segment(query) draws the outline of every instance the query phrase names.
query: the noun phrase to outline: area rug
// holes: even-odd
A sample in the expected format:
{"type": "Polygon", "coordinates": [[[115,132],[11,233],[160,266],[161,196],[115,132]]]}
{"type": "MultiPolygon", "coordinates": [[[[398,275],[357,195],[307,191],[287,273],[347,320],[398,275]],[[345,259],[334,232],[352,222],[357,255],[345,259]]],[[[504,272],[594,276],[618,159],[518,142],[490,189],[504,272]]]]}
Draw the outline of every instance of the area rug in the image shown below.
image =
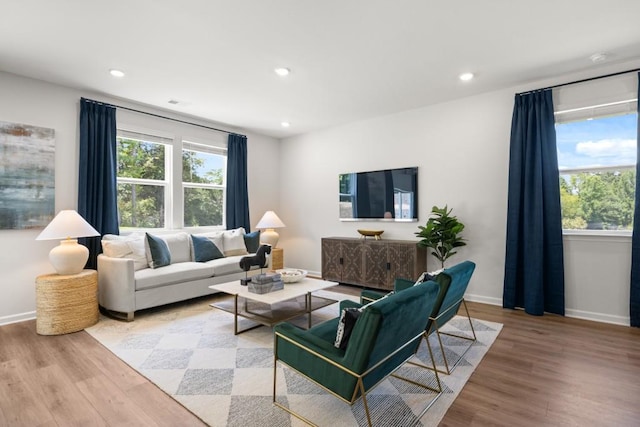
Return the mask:
{"type": "MultiPolygon", "coordinates": [[[[109,350],[209,425],[214,426],[301,426],[305,424],[272,404],[273,374],[273,330],[263,326],[237,335],[233,335],[234,315],[209,306],[214,302],[220,302],[226,295],[208,297],[136,313],[135,322],[124,322],[102,316],[98,324],[85,330],[109,350]]],[[[427,390],[395,378],[388,379],[379,384],[368,396],[373,425],[396,426],[436,426],[500,332],[502,324],[472,319],[478,339],[465,354],[451,375],[440,375],[444,392],[438,396],[427,390]],[[420,418],[416,417],[429,405],[429,410],[420,418]]],[[[368,425],[361,399],[351,406],[332,396],[307,380],[279,364],[277,400],[321,426],[349,426],[368,425]]],[[[455,338],[443,338],[448,360],[456,360],[468,347],[468,342],[455,338]]],[[[456,317],[445,327],[456,334],[471,334],[467,318],[456,317]]],[[[313,313],[313,324],[338,316],[338,305],[334,304],[313,313]]],[[[320,295],[338,300],[354,297],[321,290],[320,295]]],[[[421,382],[435,383],[435,378],[430,371],[421,370],[421,382]]],[[[427,346],[422,342],[417,357],[425,362],[429,360],[427,346]]],[[[253,325],[247,319],[238,324],[243,328],[253,325]]],[[[305,316],[295,320],[302,327],[307,321],[305,316]]],[[[443,365],[439,350],[435,351],[438,365],[443,365]]]]}

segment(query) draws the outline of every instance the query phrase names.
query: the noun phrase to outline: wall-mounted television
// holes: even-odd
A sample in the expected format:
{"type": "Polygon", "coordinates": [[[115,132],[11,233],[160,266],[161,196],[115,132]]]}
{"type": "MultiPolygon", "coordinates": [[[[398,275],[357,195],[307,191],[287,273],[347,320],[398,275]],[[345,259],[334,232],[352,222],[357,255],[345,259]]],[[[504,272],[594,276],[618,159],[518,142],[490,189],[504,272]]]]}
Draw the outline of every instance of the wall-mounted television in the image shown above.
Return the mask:
{"type": "Polygon", "coordinates": [[[418,206],[417,177],[418,171],[417,167],[400,168],[363,172],[345,173],[339,175],[339,215],[341,221],[368,221],[372,220],[391,221],[414,222],[418,221],[418,206]]]}

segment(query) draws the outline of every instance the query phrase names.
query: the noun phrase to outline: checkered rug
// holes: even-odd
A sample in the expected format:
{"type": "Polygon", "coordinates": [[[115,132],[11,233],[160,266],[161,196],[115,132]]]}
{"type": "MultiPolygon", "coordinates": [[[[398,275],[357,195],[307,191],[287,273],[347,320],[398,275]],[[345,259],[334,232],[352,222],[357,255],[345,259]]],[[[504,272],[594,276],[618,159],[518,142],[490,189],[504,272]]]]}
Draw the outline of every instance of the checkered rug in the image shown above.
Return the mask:
{"type": "MultiPolygon", "coordinates": [[[[272,404],[273,372],[273,329],[264,326],[237,335],[233,335],[234,315],[209,306],[227,297],[220,294],[208,297],[139,312],[133,322],[124,322],[104,317],[86,331],[116,355],[211,426],[301,426],[306,425],[272,404]]],[[[367,396],[374,425],[395,426],[436,426],[501,330],[501,324],[472,319],[478,339],[465,355],[451,375],[440,375],[444,392],[434,401],[435,394],[395,378],[386,379],[367,396]],[[433,402],[426,414],[418,419],[416,415],[433,402]]],[[[361,398],[352,407],[332,396],[299,375],[278,364],[277,400],[321,426],[348,426],[367,425],[361,398]]],[[[468,341],[443,337],[448,360],[457,360],[468,346],[468,341]]],[[[467,318],[456,317],[446,326],[453,334],[471,334],[467,318]]],[[[314,324],[338,315],[338,305],[334,304],[312,313],[314,324]]],[[[421,369],[421,382],[434,383],[433,373],[421,369]]],[[[320,290],[319,295],[339,300],[347,296],[320,290]]],[[[417,356],[427,362],[430,356],[423,342],[417,356]]],[[[403,368],[403,376],[412,376],[412,368],[403,368]]],[[[308,322],[304,316],[294,321],[301,326],[308,322]]],[[[240,329],[253,325],[247,320],[241,320],[240,329]]],[[[443,363],[440,351],[434,351],[439,364],[443,363]]]]}

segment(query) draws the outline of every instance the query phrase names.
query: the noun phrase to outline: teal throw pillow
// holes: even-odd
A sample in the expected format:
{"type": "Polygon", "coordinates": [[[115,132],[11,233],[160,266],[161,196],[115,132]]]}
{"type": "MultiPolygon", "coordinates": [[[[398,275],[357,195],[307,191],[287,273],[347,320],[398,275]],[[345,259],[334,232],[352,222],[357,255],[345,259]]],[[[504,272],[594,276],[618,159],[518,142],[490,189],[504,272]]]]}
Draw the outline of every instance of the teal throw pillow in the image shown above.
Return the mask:
{"type": "Polygon", "coordinates": [[[197,236],[191,235],[192,240],[193,244],[194,254],[194,258],[196,262],[205,262],[213,260],[220,258],[224,258],[224,256],[219,249],[209,238],[201,236],[197,236]]]}
{"type": "Polygon", "coordinates": [[[156,236],[146,233],[146,236],[150,252],[151,258],[149,265],[153,269],[168,265],[171,263],[171,258],[168,246],[166,242],[162,239],[156,236]]]}
{"type": "Polygon", "coordinates": [[[256,253],[260,245],[260,230],[255,231],[244,235],[244,239],[246,248],[249,253],[256,253]]]}

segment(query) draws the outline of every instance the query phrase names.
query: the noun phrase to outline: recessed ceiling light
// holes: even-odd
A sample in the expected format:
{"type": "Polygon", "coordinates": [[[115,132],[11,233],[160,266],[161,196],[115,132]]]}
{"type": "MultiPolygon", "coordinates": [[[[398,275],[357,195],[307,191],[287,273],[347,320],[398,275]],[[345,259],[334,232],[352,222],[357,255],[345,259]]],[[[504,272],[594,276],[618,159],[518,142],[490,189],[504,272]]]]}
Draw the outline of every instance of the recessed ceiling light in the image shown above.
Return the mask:
{"type": "Polygon", "coordinates": [[[283,77],[289,75],[290,73],[290,69],[282,67],[283,68],[277,68],[274,70],[276,74],[283,77]]]}
{"type": "Polygon", "coordinates": [[[285,121],[283,121],[282,123],[281,121],[281,126],[286,128],[290,127],[290,123],[285,121]]]}
{"type": "Polygon", "coordinates": [[[125,73],[123,71],[115,69],[111,69],[110,72],[111,75],[115,77],[124,77],[125,75],[125,73]]]}
{"type": "Polygon", "coordinates": [[[468,72],[464,73],[459,75],[459,79],[462,81],[469,81],[473,79],[475,74],[468,72]]]}
{"type": "Polygon", "coordinates": [[[595,53],[589,57],[592,62],[594,63],[598,63],[606,61],[608,59],[608,55],[605,53],[595,53]]]}

